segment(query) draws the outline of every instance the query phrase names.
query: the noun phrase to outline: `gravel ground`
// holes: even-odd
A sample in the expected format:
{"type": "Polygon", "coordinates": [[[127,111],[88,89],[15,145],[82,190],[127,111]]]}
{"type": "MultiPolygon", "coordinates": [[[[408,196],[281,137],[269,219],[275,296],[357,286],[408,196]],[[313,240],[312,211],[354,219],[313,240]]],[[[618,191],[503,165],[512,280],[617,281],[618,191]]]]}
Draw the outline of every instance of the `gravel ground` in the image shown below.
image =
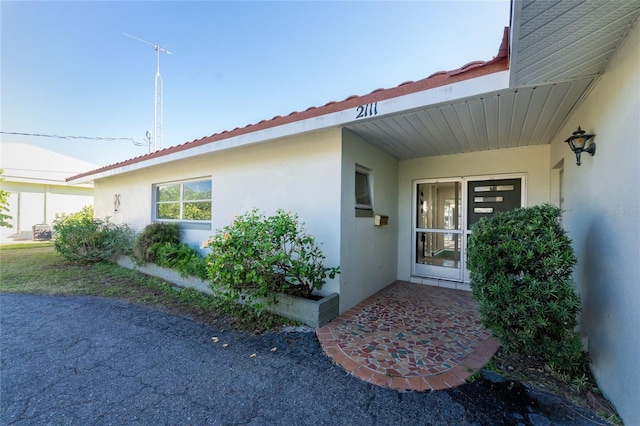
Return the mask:
{"type": "Polygon", "coordinates": [[[106,425],[110,424],[199,425],[323,425],[589,425],[606,423],[591,412],[581,409],[558,397],[515,385],[488,371],[474,382],[449,391],[401,393],[365,383],[347,374],[324,355],[312,329],[306,327],[289,329],[279,333],[256,336],[250,334],[218,330],[155,309],[114,300],[85,297],[69,297],[2,294],[0,298],[0,424],[5,425],[106,425]]]}

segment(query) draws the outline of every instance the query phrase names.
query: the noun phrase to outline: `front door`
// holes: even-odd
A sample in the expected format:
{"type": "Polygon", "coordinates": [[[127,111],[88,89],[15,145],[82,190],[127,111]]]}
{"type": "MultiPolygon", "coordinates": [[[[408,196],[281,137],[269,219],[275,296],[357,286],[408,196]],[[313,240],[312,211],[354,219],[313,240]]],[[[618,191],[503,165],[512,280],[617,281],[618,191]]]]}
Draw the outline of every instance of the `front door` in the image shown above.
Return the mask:
{"type": "Polygon", "coordinates": [[[462,239],[463,235],[462,210],[462,179],[455,180],[425,181],[416,183],[416,197],[415,264],[414,271],[415,275],[430,277],[436,277],[458,281],[462,280],[462,239]]]}
{"type": "Polygon", "coordinates": [[[523,195],[523,177],[514,178],[510,177],[503,179],[487,179],[469,178],[426,180],[416,181],[414,189],[415,211],[413,275],[461,282],[469,280],[466,268],[466,245],[471,226],[483,217],[486,217],[524,205],[523,195]]]}
{"type": "Polygon", "coordinates": [[[467,195],[467,230],[483,217],[493,216],[496,212],[504,212],[516,208],[521,207],[521,179],[499,179],[493,180],[469,181],[467,195]]]}

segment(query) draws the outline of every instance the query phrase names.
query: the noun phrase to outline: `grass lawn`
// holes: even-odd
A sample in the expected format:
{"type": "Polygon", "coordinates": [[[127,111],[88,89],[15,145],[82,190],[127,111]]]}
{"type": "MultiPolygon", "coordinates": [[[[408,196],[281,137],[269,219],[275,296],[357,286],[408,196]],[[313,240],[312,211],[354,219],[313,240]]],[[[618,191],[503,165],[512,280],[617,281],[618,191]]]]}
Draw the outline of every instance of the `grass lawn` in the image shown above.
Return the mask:
{"type": "Polygon", "coordinates": [[[183,289],[158,278],[153,277],[106,262],[84,264],[68,262],[56,253],[51,243],[42,244],[20,244],[0,246],[0,291],[5,292],[59,295],[78,295],[102,297],[112,297],[150,306],[204,323],[220,329],[232,329],[259,333],[277,329],[285,325],[291,325],[295,322],[264,312],[258,317],[252,311],[236,304],[230,304],[212,296],[204,294],[193,289],[183,289]]]}

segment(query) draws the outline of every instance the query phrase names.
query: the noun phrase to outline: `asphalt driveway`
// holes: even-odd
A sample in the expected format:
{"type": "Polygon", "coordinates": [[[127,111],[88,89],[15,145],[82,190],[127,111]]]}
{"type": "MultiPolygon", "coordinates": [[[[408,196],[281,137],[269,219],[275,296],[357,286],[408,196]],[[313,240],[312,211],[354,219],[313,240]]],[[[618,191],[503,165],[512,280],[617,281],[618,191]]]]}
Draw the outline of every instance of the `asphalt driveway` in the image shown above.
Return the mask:
{"type": "Polygon", "coordinates": [[[363,382],[347,374],[324,355],[312,330],[286,332],[259,336],[218,330],[150,308],[119,301],[84,297],[63,297],[3,294],[0,298],[0,424],[5,425],[106,425],[110,424],[231,425],[465,425],[508,424],[535,425],[564,424],[571,425],[602,424],[602,420],[553,396],[511,386],[490,375],[478,381],[447,391],[401,393],[363,382]]]}

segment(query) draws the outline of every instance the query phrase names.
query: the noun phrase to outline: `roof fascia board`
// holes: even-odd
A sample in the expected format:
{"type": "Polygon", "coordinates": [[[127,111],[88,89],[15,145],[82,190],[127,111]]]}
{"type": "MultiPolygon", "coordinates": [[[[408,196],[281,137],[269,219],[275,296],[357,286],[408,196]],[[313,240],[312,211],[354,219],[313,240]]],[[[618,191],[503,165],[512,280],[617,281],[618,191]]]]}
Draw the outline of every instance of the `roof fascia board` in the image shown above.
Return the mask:
{"type": "Polygon", "coordinates": [[[39,185],[44,185],[60,187],[67,187],[71,188],[75,186],[80,187],[85,187],[92,188],[93,186],[88,180],[87,183],[81,184],[82,183],[73,184],[64,180],[58,180],[38,178],[33,178],[17,176],[11,176],[3,175],[4,183],[7,185],[14,183],[28,184],[39,185]]]}
{"type": "Polygon", "coordinates": [[[509,72],[510,72],[509,83],[510,87],[514,87],[516,84],[516,74],[515,67],[517,66],[519,59],[519,54],[518,50],[521,27],[521,15],[524,2],[523,1],[511,0],[511,15],[509,49],[510,64],[511,64],[509,72]]]}
{"type": "Polygon", "coordinates": [[[189,158],[205,154],[238,148],[305,133],[330,129],[349,125],[357,122],[374,120],[384,118],[392,115],[405,113],[421,108],[450,102],[508,88],[509,78],[509,71],[505,70],[486,75],[449,84],[376,102],[375,109],[371,107],[375,114],[371,116],[368,112],[366,117],[358,118],[361,108],[367,108],[367,104],[319,116],[293,122],[274,127],[232,137],[191,148],[186,148],[182,150],[162,156],[125,165],[71,180],[67,183],[74,184],[87,183],[95,180],[189,158]]]}

